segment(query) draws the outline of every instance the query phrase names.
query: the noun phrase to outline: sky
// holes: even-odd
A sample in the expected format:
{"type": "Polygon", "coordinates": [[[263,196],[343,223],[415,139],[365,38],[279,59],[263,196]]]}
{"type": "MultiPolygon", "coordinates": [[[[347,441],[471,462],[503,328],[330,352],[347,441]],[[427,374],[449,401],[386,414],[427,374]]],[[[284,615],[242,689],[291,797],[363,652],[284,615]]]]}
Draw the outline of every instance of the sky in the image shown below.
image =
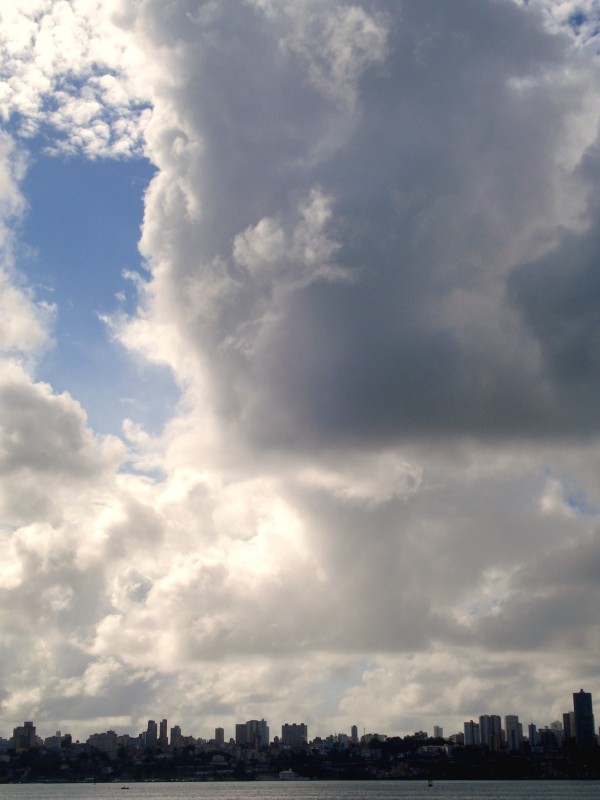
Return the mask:
{"type": "Polygon", "coordinates": [[[31,718],[42,735],[70,731],[76,739],[109,729],[137,735],[151,717],[180,725],[184,735],[211,737],[217,725],[232,737],[234,722],[265,717],[274,735],[285,722],[306,722],[310,737],[358,729],[400,736],[441,724],[448,735],[479,714],[515,714],[542,727],[572,708],[572,693],[584,688],[600,699],[600,449],[600,142],[600,4],[595,0],[205,0],[4,0],[0,18],[0,736],[31,718]]]}

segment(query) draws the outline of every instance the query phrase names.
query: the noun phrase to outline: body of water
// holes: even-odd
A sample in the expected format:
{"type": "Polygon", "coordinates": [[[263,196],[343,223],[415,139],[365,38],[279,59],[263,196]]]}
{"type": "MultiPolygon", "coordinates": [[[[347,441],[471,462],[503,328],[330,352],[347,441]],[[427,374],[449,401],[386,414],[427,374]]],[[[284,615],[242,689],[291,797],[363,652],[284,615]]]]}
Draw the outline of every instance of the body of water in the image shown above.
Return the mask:
{"type": "Polygon", "coordinates": [[[598,800],[600,796],[600,781],[438,781],[430,788],[425,781],[379,781],[375,782],[333,781],[296,782],[156,783],[106,784],[0,784],[0,800],[142,800],[246,800],[416,800],[423,797],[432,800],[598,800]]]}

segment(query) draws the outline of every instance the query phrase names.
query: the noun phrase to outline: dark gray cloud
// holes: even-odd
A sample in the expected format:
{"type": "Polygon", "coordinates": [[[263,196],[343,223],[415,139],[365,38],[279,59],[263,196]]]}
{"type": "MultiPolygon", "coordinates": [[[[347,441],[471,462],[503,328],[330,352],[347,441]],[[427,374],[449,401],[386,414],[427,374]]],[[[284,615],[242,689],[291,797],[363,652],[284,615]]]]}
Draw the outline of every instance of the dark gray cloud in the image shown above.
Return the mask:
{"type": "MultiPolygon", "coordinates": [[[[179,41],[175,22],[171,35],[187,68],[176,73],[176,88],[169,98],[175,121],[170,136],[184,157],[166,164],[182,193],[170,212],[163,204],[149,220],[143,237],[154,260],[169,264],[154,286],[168,290],[158,302],[210,370],[219,413],[265,443],[297,444],[312,440],[376,442],[461,434],[479,437],[524,436],[596,426],[595,413],[573,424],[532,369],[536,346],[502,298],[504,281],[522,257],[555,238],[557,223],[569,224],[569,212],[556,219],[560,183],[568,178],[566,138],[583,102],[564,73],[571,56],[565,37],[545,33],[537,16],[511,3],[465,3],[455,10],[436,2],[378,5],[370,21],[381,33],[351,80],[341,81],[336,37],[305,41],[301,32],[314,21],[280,8],[270,16],[249,5],[235,19],[224,10],[198,17],[196,38],[179,41]],[[311,191],[317,188],[328,201],[329,217],[320,219],[317,233],[328,240],[307,280],[306,248],[294,248],[311,191]],[[182,227],[182,211],[191,204],[198,214],[182,227]],[[240,257],[240,236],[247,242],[240,257]]],[[[313,16],[327,32],[330,10],[314,5],[313,16]]],[[[583,189],[579,186],[562,201],[578,205],[583,189]]],[[[362,41],[353,27],[346,41],[362,41]]],[[[156,159],[167,157],[161,146],[156,159]]]]}
{"type": "Polygon", "coordinates": [[[507,287],[509,300],[514,304],[540,352],[539,370],[533,376],[538,384],[534,390],[542,399],[540,405],[557,431],[568,431],[582,435],[597,433],[599,419],[598,404],[594,401],[600,387],[600,336],[599,332],[600,284],[598,261],[599,227],[596,222],[585,234],[567,236],[558,248],[537,260],[519,267],[511,274],[507,287]]]}

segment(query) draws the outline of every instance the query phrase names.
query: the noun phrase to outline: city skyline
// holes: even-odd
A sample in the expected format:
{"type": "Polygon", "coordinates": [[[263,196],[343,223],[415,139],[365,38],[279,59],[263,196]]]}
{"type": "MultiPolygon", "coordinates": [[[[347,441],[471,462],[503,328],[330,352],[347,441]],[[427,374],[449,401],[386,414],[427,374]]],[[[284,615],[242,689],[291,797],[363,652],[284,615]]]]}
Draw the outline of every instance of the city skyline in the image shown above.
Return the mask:
{"type": "MultiPolygon", "coordinates": [[[[144,747],[154,748],[181,747],[183,739],[199,739],[221,745],[233,742],[237,745],[248,746],[258,750],[274,741],[276,736],[282,745],[297,746],[311,742],[305,722],[282,722],[278,733],[270,734],[270,725],[264,718],[235,723],[230,737],[226,737],[224,727],[217,726],[212,737],[183,731],[178,723],[170,727],[167,717],[159,721],[148,719],[145,730],[138,733],[108,731],[119,736],[140,741],[144,747]]],[[[518,714],[499,715],[487,713],[478,714],[477,720],[464,721],[461,729],[444,734],[442,726],[434,725],[432,734],[419,729],[408,734],[391,733],[373,729],[368,734],[365,727],[361,736],[357,724],[352,724],[347,731],[328,732],[325,736],[318,734],[311,738],[343,737],[346,742],[355,744],[367,736],[391,737],[401,735],[415,735],[449,739],[463,736],[462,744],[466,746],[481,746],[493,751],[502,749],[519,750],[526,738],[532,745],[532,732],[536,736],[542,725],[532,721],[527,726],[528,736],[524,736],[524,719],[520,720],[518,714]]],[[[598,743],[600,736],[600,726],[595,726],[592,694],[581,689],[572,695],[572,709],[562,713],[561,719],[543,722],[543,728],[560,732],[560,738],[575,740],[578,747],[584,749],[598,743]]],[[[37,730],[32,721],[27,721],[13,730],[13,736],[20,735],[26,743],[25,748],[31,747],[37,730]]],[[[103,735],[107,732],[96,732],[87,736],[103,735]]]]}
{"type": "Polygon", "coordinates": [[[598,248],[600,218],[600,0],[107,0],[2,0],[0,14],[0,725],[8,732],[27,720],[82,736],[90,730],[132,730],[149,720],[173,719],[183,730],[232,728],[242,720],[303,720],[312,736],[343,730],[455,730],[487,708],[528,722],[561,720],[574,685],[599,696],[600,586],[600,370],[598,248]]]}

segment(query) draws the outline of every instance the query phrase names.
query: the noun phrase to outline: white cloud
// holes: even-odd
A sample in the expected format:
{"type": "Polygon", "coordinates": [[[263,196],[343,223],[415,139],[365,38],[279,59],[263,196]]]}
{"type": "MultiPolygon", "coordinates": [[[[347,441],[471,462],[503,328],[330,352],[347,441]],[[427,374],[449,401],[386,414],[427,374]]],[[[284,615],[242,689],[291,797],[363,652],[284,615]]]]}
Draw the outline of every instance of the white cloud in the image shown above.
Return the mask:
{"type": "MultiPolygon", "coordinates": [[[[575,56],[569,38],[547,34],[539,14],[509,2],[471,3],[469,15],[453,4],[238,3],[73,2],[8,4],[1,9],[6,109],[26,136],[53,125],[52,147],[93,157],[146,152],[158,169],[147,191],[141,245],[149,274],[133,276],[139,303],[133,314],[104,318],[132,354],[169,367],[182,390],[181,404],[158,436],[126,421],[123,441],[94,435],[77,400],[35,380],[19,359],[47,344],[45,317],[7,268],[0,294],[4,359],[0,389],[2,540],[0,653],[5,663],[17,640],[31,654],[27,671],[4,673],[3,715],[12,723],[35,716],[41,728],[69,720],[78,736],[111,719],[138,725],[154,707],[193,733],[260,714],[276,725],[292,714],[309,721],[312,735],[358,723],[391,733],[409,732],[430,723],[458,725],[463,716],[512,710],[548,723],[582,679],[595,691],[597,579],[597,380],[595,247],[597,65],[585,49],[575,56]]],[[[12,138],[3,137],[0,177],[5,249],[10,261],[10,220],[22,213],[21,165],[12,138]]]]}
{"type": "Polygon", "coordinates": [[[21,220],[26,210],[26,203],[21,193],[20,184],[25,174],[26,164],[25,154],[8,134],[0,130],[0,355],[16,357],[23,361],[35,360],[49,345],[48,332],[54,309],[51,305],[35,302],[27,288],[19,277],[16,269],[14,252],[15,242],[14,228],[21,220]]]}
{"type": "Polygon", "coordinates": [[[51,134],[49,149],[64,152],[82,152],[90,156],[125,156],[141,152],[144,126],[148,119],[147,107],[149,98],[129,76],[129,68],[135,64],[137,57],[114,22],[118,4],[86,0],[62,0],[55,2],[35,0],[26,4],[9,0],[0,8],[0,73],[5,79],[2,90],[2,117],[6,123],[12,117],[18,118],[21,134],[32,137],[43,129],[51,134]]]}

